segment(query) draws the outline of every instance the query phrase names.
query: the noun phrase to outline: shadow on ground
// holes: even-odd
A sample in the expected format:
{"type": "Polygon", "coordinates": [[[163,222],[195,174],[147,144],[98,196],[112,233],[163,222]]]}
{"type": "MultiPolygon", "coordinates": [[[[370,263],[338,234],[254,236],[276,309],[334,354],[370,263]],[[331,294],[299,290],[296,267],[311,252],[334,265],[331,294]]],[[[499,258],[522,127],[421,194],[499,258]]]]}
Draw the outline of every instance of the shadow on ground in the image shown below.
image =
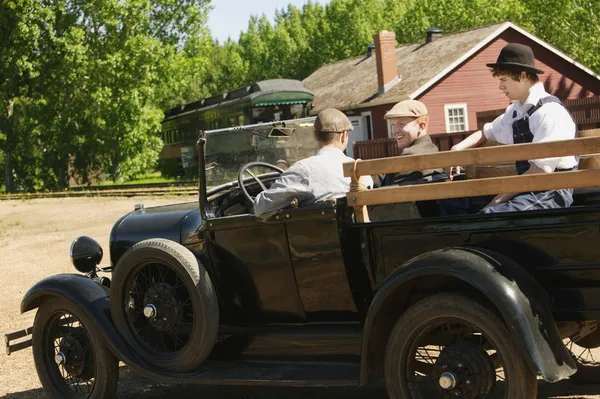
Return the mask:
{"type": "MultiPolygon", "coordinates": [[[[172,399],[194,399],[199,397],[221,399],[277,399],[283,398],[290,399],[357,399],[361,398],[378,399],[386,399],[387,395],[382,383],[378,383],[368,387],[354,388],[316,388],[268,387],[217,387],[197,385],[166,385],[156,384],[131,372],[125,367],[121,367],[118,399],[155,399],[168,397],[172,399]]],[[[577,399],[589,399],[591,395],[596,395],[600,399],[600,381],[596,384],[577,384],[570,381],[564,381],[554,384],[540,382],[538,399],[558,399],[562,398],[577,399]]],[[[40,388],[21,392],[8,394],[3,398],[10,399],[29,399],[46,398],[40,388]]]]}

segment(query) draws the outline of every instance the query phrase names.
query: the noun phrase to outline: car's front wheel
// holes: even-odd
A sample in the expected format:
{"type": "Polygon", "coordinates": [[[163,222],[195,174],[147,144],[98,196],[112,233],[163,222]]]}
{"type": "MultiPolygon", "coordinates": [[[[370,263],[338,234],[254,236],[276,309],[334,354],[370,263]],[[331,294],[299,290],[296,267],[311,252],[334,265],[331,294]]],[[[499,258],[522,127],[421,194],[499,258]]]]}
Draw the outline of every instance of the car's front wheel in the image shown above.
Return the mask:
{"type": "Polygon", "coordinates": [[[537,383],[535,374],[530,371],[517,345],[512,341],[508,329],[494,311],[469,298],[457,294],[442,293],[421,300],[410,307],[397,321],[388,340],[385,361],[385,375],[386,387],[391,398],[404,399],[465,398],[493,398],[532,399],[537,397],[537,383]]]}
{"type": "Polygon", "coordinates": [[[35,366],[44,391],[49,398],[64,398],[68,399],[81,398],[98,399],[115,397],[119,378],[118,360],[107,347],[100,333],[95,327],[92,320],[87,317],[77,306],[62,298],[53,298],[41,304],[36,314],[33,328],[32,347],[35,366]]]}

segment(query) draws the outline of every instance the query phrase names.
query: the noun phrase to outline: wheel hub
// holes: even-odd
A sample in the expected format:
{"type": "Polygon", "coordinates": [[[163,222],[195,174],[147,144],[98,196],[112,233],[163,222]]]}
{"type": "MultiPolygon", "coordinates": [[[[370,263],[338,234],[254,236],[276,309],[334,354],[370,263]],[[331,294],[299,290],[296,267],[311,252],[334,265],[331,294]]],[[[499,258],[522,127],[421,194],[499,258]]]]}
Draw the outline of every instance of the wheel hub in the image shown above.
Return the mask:
{"type": "Polygon", "coordinates": [[[455,375],[452,373],[448,372],[444,372],[440,377],[439,379],[439,383],[440,387],[446,390],[451,390],[455,388],[457,383],[457,379],[455,375]]]}
{"type": "Polygon", "coordinates": [[[441,393],[450,393],[452,397],[462,398],[483,397],[489,394],[494,390],[496,378],[496,372],[492,360],[486,351],[481,346],[470,343],[461,343],[446,346],[442,351],[435,364],[434,369],[434,375],[438,380],[438,388],[441,393]]]}
{"type": "Polygon", "coordinates": [[[58,366],[62,365],[66,363],[66,359],[65,355],[61,352],[57,354],[54,359],[57,365],[58,366]]]}
{"type": "Polygon", "coordinates": [[[148,304],[144,309],[144,316],[149,319],[153,319],[155,318],[157,314],[157,310],[155,306],[152,304],[148,304]]]}
{"type": "Polygon", "coordinates": [[[174,293],[174,289],[168,284],[161,283],[153,285],[149,288],[145,296],[146,300],[143,312],[145,317],[149,320],[152,326],[159,331],[167,331],[171,330],[176,326],[180,319],[181,314],[177,299],[174,293]]]}
{"type": "Polygon", "coordinates": [[[69,334],[62,339],[60,344],[59,351],[60,351],[55,357],[55,361],[59,367],[61,364],[67,372],[72,376],[77,377],[81,375],[85,369],[86,361],[85,352],[83,347],[75,335],[69,334]]]}

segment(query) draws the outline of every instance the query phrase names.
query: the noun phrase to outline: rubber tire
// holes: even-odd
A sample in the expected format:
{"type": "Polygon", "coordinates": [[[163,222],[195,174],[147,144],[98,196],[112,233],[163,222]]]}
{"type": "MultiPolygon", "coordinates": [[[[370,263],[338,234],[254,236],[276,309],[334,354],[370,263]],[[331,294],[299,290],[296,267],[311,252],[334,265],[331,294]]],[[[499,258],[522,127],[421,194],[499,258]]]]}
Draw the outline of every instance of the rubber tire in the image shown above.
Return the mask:
{"type": "MultiPolygon", "coordinates": [[[[573,357],[577,365],[577,372],[569,378],[574,383],[580,384],[597,383],[600,381],[600,366],[593,366],[581,363],[574,355],[573,357]]],[[[594,349],[600,347],[600,327],[592,333],[578,341],[574,341],[577,346],[588,349],[594,349]]]]}
{"type": "Polygon", "coordinates": [[[416,333],[437,320],[450,317],[466,321],[476,326],[493,341],[507,364],[513,367],[505,367],[505,371],[508,375],[509,381],[518,383],[509,385],[508,399],[532,399],[537,398],[537,380],[535,375],[528,367],[520,351],[511,338],[510,332],[494,310],[486,308],[475,301],[462,295],[451,293],[440,293],[421,300],[412,305],[397,321],[388,339],[384,369],[386,388],[390,398],[403,399],[412,398],[406,379],[405,365],[403,359],[408,355],[409,347],[416,333]]]}
{"type": "Polygon", "coordinates": [[[46,330],[49,319],[56,311],[64,311],[74,315],[86,329],[91,342],[92,348],[94,354],[96,374],[94,388],[88,398],[93,399],[112,398],[116,397],[119,375],[119,364],[118,360],[106,345],[100,332],[96,329],[95,324],[80,308],[71,302],[61,297],[53,297],[43,302],[36,313],[33,327],[32,340],[32,351],[36,370],[46,396],[50,398],[72,398],[78,396],[65,396],[61,390],[56,388],[55,381],[48,371],[57,366],[54,359],[44,355],[44,341],[47,336],[46,330]]]}
{"type": "MultiPolygon", "coordinates": [[[[580,341],[575,341],[575,344],[581,347],[589,349],[594,349],[600,347],[600,325],[595,331],[579,340],[580,341]]],[[[600,324],[600,321],[597,322],[600,324]]]]}
{"type": "Polygon", "coordinates": [[[182,245],[170,240],[157,238],[141,241],[124,253],[115,268],[111,285],[111,310],[113,322],[128,344],[139,357],[160,370],[179,372],[186,372],[197,369],[207,358],[216,342],[219,322],[219,310],[216,294],[209,276],[205,268],[189,250],[182,245]],[[158,357],[147,351],[145,347],[138,343],[130,329],[125,310],[125,285],[131,273],[135,272],[136,266],[150,259],[157,260],[168,265],[177,271],[191,296],[195,310],[194,323],[191,336],[187,344],[174,357],[158,357]]]}

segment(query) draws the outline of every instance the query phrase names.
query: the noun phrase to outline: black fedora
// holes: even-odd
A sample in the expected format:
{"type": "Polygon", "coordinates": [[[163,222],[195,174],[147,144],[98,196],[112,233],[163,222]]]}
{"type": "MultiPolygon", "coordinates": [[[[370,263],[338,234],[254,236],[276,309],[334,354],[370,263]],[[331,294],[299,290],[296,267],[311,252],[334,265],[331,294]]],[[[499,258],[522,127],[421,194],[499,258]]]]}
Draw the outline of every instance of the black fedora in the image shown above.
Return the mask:
{"type": "Polygon", "coordinates": [[[501,51],[497,59],[496,63],[489,63],[485,65],[489,67],[501,66],[514,66],[522,68],[525,70],[534,72],[537,74],[543,74],[544,72],[536,68],[534,55],[532,49],[528,46],[515,43],[508,43],[501,51]]]}

